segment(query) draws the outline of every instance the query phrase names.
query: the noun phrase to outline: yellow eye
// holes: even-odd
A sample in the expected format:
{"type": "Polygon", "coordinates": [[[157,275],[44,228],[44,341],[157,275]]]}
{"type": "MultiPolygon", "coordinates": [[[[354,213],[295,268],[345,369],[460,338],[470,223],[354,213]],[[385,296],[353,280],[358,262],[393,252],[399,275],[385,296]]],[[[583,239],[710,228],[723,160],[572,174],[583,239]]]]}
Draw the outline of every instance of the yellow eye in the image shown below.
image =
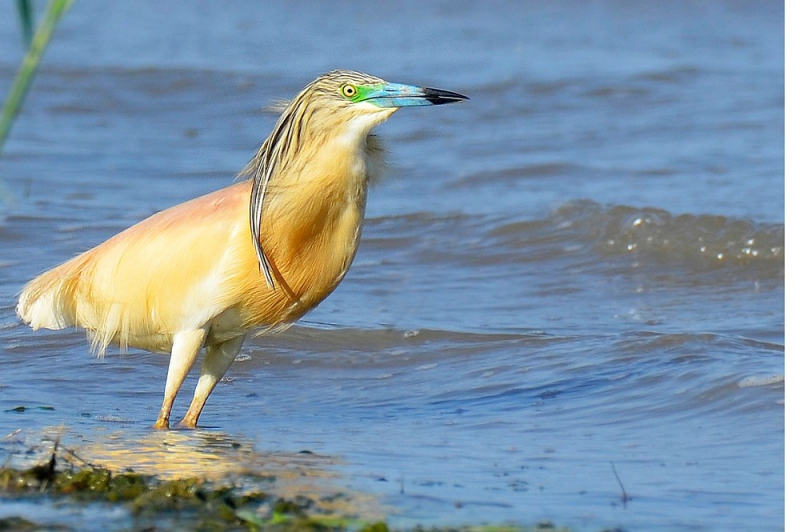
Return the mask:
{"type": "Polygon", "coordinates": [[[357,90],[353,85],[349,84],[346,84],[341,87],[341,93],[344,97],[348,98],[352,98],[357,95],[357,90]]]}

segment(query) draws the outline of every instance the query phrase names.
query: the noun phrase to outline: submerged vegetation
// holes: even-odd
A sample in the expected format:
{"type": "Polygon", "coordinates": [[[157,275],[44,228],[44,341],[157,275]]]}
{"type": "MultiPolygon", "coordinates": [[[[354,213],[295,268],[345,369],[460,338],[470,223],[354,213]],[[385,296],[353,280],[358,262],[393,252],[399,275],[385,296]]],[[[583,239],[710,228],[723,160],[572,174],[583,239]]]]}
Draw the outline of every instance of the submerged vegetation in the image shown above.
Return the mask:
{"type": "MultiPolygon", "coordinates": [[[[132,471],[117,473],[103,467],[87,464],[79,466],[58,458],[55,450],[47,462],[25,469],[0,467],[0,499],[31,501],[46,499],[82,504],[96,503],[122,506],[136,525],[133,530],[204,530],[208,531],[239,530],[364,530],[370,532],[379,532],[387,529],[383,523],[364,523],[353,517],[333,515],[324,511],[310,498],[299,496],[287,499],[268,492],[263,486],[268,486],[273,479],[268,476],[250,475],[236,483],[219,484],[199,477],[163,480],[155,476],[136,473],[132,471]]],[[[71,530],[67,525],[36,524],[21,517],[0,518],[0,530],[71,530]]]]}
{"type": "MultiPolygon", "coordinates": [[[[89,464],[75,465],[73,451],[68,451],[74,460],[60,459],[55,449],[49,460],[26,469],[4,466],[0,467],[0,501],[27,502],[31,504],[56,504],[59,508],[103,507],[123,510],[121,518],[119,512],[114,512],[116,524],[94,519],[98,530],[116,530],[157,532],[163,530],[242,531],[318,532],[337,531],[389,532],[388,526],[382,521],[365,521],[354,515],[339,515],[320,505],[317,500],[301,495],[283,497],[270,490],[271,477],[252,474],[222,484],[198,477],[165,480],[153,475],[140,474],[132,471],[115,472],[100,466],[89,464]]],[[[565,528],[544,522],[531,527],[501,526],[465,526],[456,528],[434,529],[417,528],[413,532],[519,532],[526,530],[533,532],[570,532],[565,528]]],[[[0,518],[0,531],[67,531],[76,530],[68,524],[32,521],[19,515],[0,518]]]]}

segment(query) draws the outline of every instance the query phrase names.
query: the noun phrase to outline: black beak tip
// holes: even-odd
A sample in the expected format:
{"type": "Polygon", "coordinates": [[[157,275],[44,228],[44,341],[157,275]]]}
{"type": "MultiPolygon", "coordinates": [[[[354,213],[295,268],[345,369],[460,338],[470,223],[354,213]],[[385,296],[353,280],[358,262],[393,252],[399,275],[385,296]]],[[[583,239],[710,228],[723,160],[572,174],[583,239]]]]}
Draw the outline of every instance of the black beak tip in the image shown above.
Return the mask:
{"type": "Polygon", "coordinates": [[[432,104],[436,105],[459,102],[469,100],[467,96],[451,91],[432,88],[424,88],[424,98],[432,104]]]}

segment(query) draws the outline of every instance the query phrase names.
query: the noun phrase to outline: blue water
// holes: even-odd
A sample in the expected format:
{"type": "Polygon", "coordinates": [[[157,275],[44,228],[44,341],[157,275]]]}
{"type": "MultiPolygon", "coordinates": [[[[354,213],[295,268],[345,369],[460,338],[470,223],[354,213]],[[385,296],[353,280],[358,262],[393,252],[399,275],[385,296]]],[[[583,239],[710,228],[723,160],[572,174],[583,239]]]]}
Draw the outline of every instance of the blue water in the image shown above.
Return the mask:
{"type": "MultiPolygon", "coordinates": [[[[782,2],[429,2],[319,4],[311,2],[109,2],[78,0],[62,23],[0,159],[0,182],[7,191],[0,218],[0,461],[24,462],[26,450],[61,431],[65,444],[102,463],[173,474],[216,469],[242,464],[227,442],[246,442],[258,467],[306,468],[343,491],[377,497],[374,507],[395,526],[552,521],[581,530],[784,530],[784,23],[782,2]],[[80,331],[33,332],[17,322],[13,309],[19,288],[36,274],[96,244],[154,212],[229,184],[271,129],[275,117],[261,109],[292,95],[318,74],[335,67],[362,70],[387,79],[459,91],[472,99],[463,105],[401,111],[378,130],[391,152],[391,174],[371,191],[361,249],[345,281],[330,298],[286,334],[252,338],[203,413],[201,430],[176,442],[149,429],[160,403],[167,358],[138,351],[95,361],[80,331]],[[305,451],[326,459],[310,466],[305,451]]],[[[22,53],[13,2],[0,5],[0,91],[6,92],[22,53]]],[[[54,517],[90,529],[98,518],[52,508],[54,517]]],[[[27,511],[0,500],[0,516],[27,511]]],[[[176,409],[189,404],[188,386],[176,409]]]]}

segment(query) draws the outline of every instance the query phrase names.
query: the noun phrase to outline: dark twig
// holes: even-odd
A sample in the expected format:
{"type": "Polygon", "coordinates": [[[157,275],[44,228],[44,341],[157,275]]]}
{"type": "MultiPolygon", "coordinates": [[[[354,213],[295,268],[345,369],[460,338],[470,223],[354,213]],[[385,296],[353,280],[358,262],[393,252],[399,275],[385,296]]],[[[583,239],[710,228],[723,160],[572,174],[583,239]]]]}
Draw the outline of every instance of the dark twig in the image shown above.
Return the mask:
{"type": "Polygon", "coordinates": [[[621,480],[616,470],[615,466],[613,462],[611,462],[612,471],[622,491],[622,495],[621,499],[624,508],[627,508],[627,502],[632,499],[627,493],[621,480]]]}
{"type": "Polygon", "coordinates": [[[80,462],[85,466],[91,467],[93,469],[100,469],[104,468],[101,465],[93,463],[85,459],[80,456],[73,450],[62,446],[63,452],[73,458],[80,462]]]}
{"type": "Polygon", "coordinates": [[[57,452],[61,437],[60,433],[54,443],[53,449],[50,458],[47,464],[35,466],[29,470],[40,483],[40,491],[44,492],[51,481],[55,478],[55,474],[57,462],[57,452]]]}

